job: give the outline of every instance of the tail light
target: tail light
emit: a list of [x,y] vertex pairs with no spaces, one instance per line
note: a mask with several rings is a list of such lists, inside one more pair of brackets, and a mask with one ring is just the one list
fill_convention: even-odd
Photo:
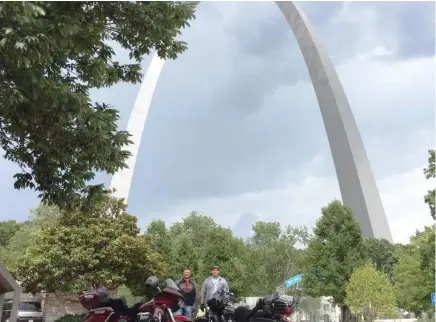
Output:
[[294,310],[293,309],[292,307],[287,307],[284,309],[284,313],[288,315],[292,314]]

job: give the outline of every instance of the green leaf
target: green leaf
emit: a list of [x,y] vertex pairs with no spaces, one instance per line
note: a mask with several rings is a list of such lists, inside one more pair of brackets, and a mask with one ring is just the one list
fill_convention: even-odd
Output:
[[[141,64],[142,57],[156,48],[159,55],[165,58],[175,58],[187,48],[176,37],[178,31],[183,29],[187,21],[194,18],[195,6],[186,2],[42,2],[2,2],[0,14],[0,29],[5,36],[1,37],[0,44],[2,59],[2,77],[0,81],[0,148],[5,151],[5,157],[18,165],[27,176],[17,176],[14,185],[17,189],[30,188],[36,190],[42,200],[68,210],[84,200],[92,200],[105,192],[101,185],[92,186],[90,182],[97,171],[113,174],[126,166],[126,160],[130,155],[126,147],[131,143],[129,133],[118,130],[119,106],[112,108],[102,102],[93,105],[90,96],[91,89],[109,87],[121,82],[138,83],[142,79]],[[119,46],[127,50],[135,59],[127,64],[114,63],[114,46]]]

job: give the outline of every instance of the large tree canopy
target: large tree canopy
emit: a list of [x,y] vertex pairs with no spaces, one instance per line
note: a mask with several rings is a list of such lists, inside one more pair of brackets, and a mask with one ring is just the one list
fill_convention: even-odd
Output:
[[[95,171],[105,171],[111,174],[126,166],[124,161],[130,155],[125,149],[130,142],[128,133],[117,129],[118,112],[103,102],[93,103],[90,98],[90,89],[108,87],[120,82],[138,83],[141,79],[140,64],[143,56],[156,49],[160,57],[174,59],[186,49],[186,43],[177,39],[181,29],[188,26],[188,21],[194,18],[195,2],[146,1],[142,2],[89,1],[85,2],[25,1],[25,2],[0,2],[0,135],[0,148],[4,150],[4,157],[18,165],[22,170],[15,175],[15,189],[30,188],[37,190],[42,200],[63,207],[74,208],[74,200],[104,191],[102,185],[88,185],[88,181],[93,180]],[[113,44],[119,45],[130,52],[131,64],[120,64],[114,55]]]
[[346,288],[346,303],[355,315],[362,315],[367,320],[372,321],[377,318],[381,319],[385,318],[395,318],[396,300],[394,289],[386,275],[378,270],[376,268],[373,264],[367,264],[355,269],[350,277],[349,283]]
[[298,273],[302,270],[302,250],[296,247],[298,242],[305,247],[305,242],[308,237],[308,231],[304,228],[293,228],[289,226],[282,227],[279,222],[264,222],[258,221],[253,226],[253,236],[247,242],[248,249],[246,262],[247,266],[247,284],[251,294],[266,294],[276,290],[274,289],[283,284],[286,279]]
[[364,241],[358,223],[354,220],[351,209],[345,206],[339,201],[333,201],[327,207],[323,208],[321,217],[318,221],[314,230],[314,238],[310,241],[304,258],[305,268],[305,273],[303,284],[306,290],[314,297],[323,296],[332,296],[334,302],[342,307],[344,315],[347,308],[345,307],[346,287],[350,277],[354,269],[362,264],[366,256],[365,252]]
[[8,245],[10,241],[10,240],[23,225],[24,227],[24,223],[18,223],[14,220],[10,220],[6,221],[0,222],[0,248],[2,248]]
[[143,286],[148,275],[160,274],[165,270],[165,266],[160,255],[153,250],[149,239],[139,233],[136,217],[130,215],[125,212],[126,205],[120,200],[106,196],[91,212],[78,211],[70,212],[61,211],[53,221],[44,223],[32,236],[32,243],[19,255],[17,260],[9,267],[15,276],[22,284],[26,291],[34,293],[43,290],[48,292],[59,291],[65,291],[76,292],[105,285],[116,285],[125,284],[132,287]]
[[384,239],[379,239],[371,238],[365,240],[365,245],[367,256],[372,262],[379,271],[383,272],[387,275],[389,279],[392,284],[394,283],[394,268],[397,261],[396,253],[398,248],[401,246],[395,245]]
[[420,263],[417,254],[414,252],[404,252],[399,255],[398,263],[395,266],[395,271],[396,281],[395,288],[399,307],[412,312],[421,312],[426,306],[426,302],[430,302],[425,290],[426,278],[428,276],[424,276],[420,268]]
[[232,230],[217,225],[212,218],[193,212],[190,215],[175,223],[169,229],[161,220],[151,222],[147,229],[147,235],[151,239],[155,250],[162,253],[168,264],[167,276],[179,278],[185,268],[191,268],[194,279],[200,284],[210,274],[210,270],[213,265],[219,265],[222,269],[222,273],[229,282],[232,289],[240,296],[256,296],[272,292],[289,277],[301,271],[302,249],[297,249],[296,245],[299,241],[303,247],[308,237],[308,231],[304,228],[283,227],[278,223],[257,222],[253,226],[254,236],[246,241],[233,235]]

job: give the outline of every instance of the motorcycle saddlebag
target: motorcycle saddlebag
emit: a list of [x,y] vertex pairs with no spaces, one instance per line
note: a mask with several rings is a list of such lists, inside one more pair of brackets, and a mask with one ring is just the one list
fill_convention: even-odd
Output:
[[83,294],[79,296],[79,301],[84,308],[89,310],[101,307],[108,306],[109,306],[110,300],[110,295],[107,289],[103,288],[95,290],[84,292]]
[[293,301],[288,299],[284,299],[280,298],[282,299],[277,300],[272,303],[273,307],[274,315],[291,315],[293,312]]

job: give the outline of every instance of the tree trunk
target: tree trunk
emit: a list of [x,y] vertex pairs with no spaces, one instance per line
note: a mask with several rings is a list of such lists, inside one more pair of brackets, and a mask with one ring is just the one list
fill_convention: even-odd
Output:
[[349,310],[348,306],[345,305],[341,305],[341,322],[348,322],[349,320]]

